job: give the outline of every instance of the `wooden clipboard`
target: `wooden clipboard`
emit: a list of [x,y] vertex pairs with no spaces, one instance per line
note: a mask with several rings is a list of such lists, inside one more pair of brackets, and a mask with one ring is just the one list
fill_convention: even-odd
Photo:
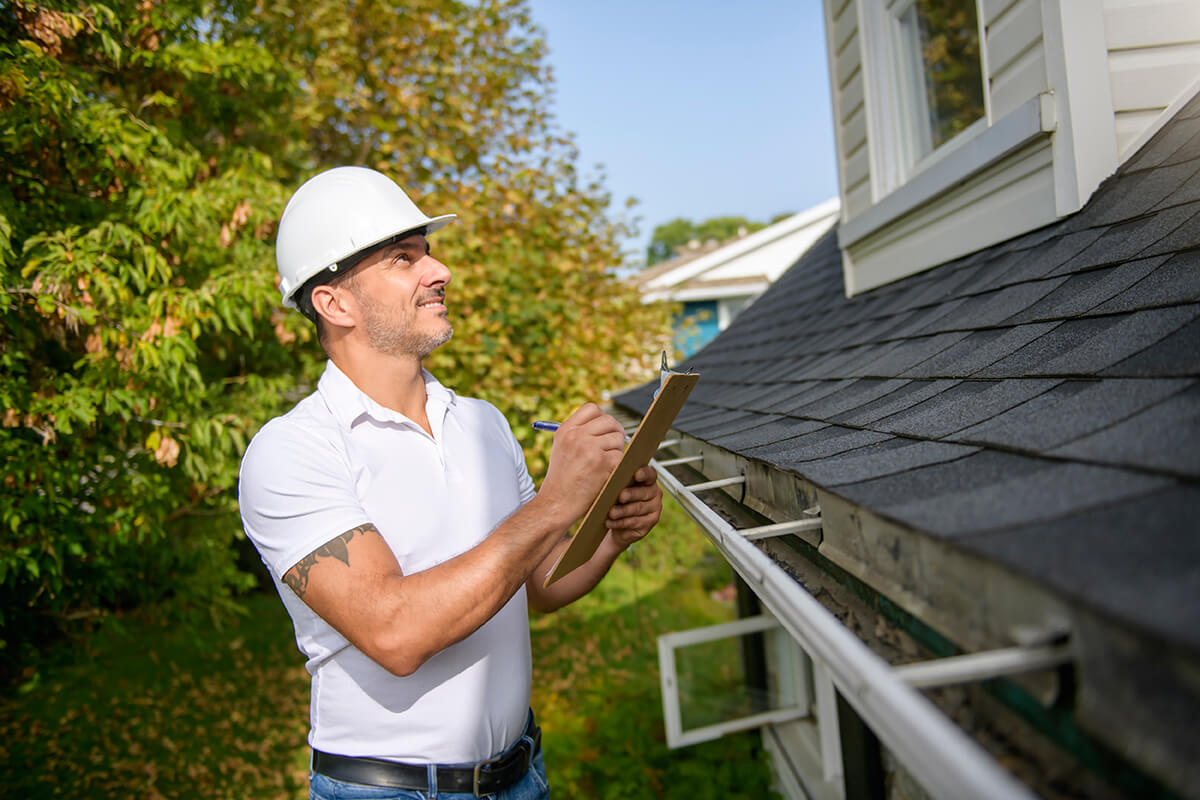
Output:
[[677,415],[699,378],[699,374],[669,373],[644,417],[628,443],[620,460],[587,513],[567,548],[547,576],[543,586],[548,586],[589,560],[595,552],[607,532],[606,519],[619,494],[629,483],[637,469],[646,464],[654,455]]

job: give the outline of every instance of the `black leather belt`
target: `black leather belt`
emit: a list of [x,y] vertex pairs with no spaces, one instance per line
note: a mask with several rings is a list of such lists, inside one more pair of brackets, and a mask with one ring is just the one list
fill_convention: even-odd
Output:
[[[540,747],[541,732],[531,715],[522,738],[506,751],[495,757],[472,765],[436,766],[436,791],[441,792],[471,792],[477,797],[502,791],[522,778]],[[315,772],[335,780],[371,786],[433,791],[428,778],[428,765],[399,762],[367,757],[352,757],[327,753],[314,749],[312,767]]]

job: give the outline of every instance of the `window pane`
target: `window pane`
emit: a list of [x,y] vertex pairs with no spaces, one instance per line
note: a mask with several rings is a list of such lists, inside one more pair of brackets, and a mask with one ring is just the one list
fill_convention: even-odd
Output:
[[919,40],[921,65],[928,116],[928,131],[931,149],[935,149],[985,115],[976,7],[974,0],[916,0],[913,9]]
[[682,729],[688,731],[742,717],[795,705],[793,698],[783,696],[767,677],[762,659],[764,636],[769,643],[780,633],[772,631],[710,641],[679,647],[675,652],[677,681]]

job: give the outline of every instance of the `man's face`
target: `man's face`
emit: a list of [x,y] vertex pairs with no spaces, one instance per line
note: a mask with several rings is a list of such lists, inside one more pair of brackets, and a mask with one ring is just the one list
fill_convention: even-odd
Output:
[[361,320],[370,347],[379,352],[400,356],[414,355],[422,359],[451,337],[452,331],[445,302],[445,288],[451,278],[449,270],[429,254],[429,248],[424,235],[414,234],[369,256],[355,271],[353,279],[345,284],[353,294],[361,311]]

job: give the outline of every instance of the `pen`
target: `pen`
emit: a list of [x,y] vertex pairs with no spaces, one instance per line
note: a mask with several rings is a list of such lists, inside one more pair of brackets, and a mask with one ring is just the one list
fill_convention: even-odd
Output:
[[[558,430],[561,425],[560,422],[544,420],[536,420],[532,422],[532,428],[540,431],[553,432]],[[625,437],[627,442],[632,438],[627,433]]]

